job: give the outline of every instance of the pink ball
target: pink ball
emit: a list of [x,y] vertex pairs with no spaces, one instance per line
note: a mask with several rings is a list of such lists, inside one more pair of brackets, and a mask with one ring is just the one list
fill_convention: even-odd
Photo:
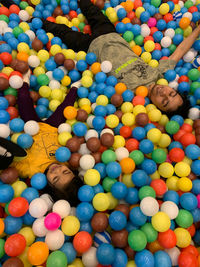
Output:
[[60,227],[61,223],[61,219],[60,215],[54,212],[50,213],[45,217],[44,224],[47,229],[52,231],[58,229]]
[[148,23],[147,23],[149,27],[155,27],[157,23],[156,19],[152,17],[153,18],[149,18]]
[[200,194],[197,195],[198,206],[196,207],[200,208]]

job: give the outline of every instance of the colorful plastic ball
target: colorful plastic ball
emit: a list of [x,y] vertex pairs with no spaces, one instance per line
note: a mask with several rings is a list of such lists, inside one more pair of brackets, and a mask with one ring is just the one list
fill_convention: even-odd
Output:
[[57,267],[62,267],[67,266],[67,258],[65,254],[66,253],[62,253],[64,252],[57,250],[59,251],[55,251],[50,254],[47,260],[46,266],[48,267],[59,266]]
[[146,197],[145,197],[141,200],[140,204],[140,208],[143,214],[147,216],[153,216],[158,213],[159,209],[159,205],[156,199],[152,197],[148,196]]
[[98,184],[100,180],[100,175],[98,171],[94,169],[88,169],[85,174],[84,177],[84,181],[87,185],[94,186]]
[[35,121],[29,120],[31,121],[26,122],[24,126],[24,132],[27,134],[32,135],[30,136],[36,135],[39,131],[39,124]]
[[200,150],[199,146],[198,146],[194,144],[190,144],[192,145],[188,145],[185,150],[186,156],[193,160],[199,159],[198,158],[200,155]]
[[170,257],[167,252],[163,251],[160,250],[160,251],[155,252],[154,257],[155,267],[161,266],[160,265],[161,263],[163,267],[165,267],[172,266],[172,262]]
[[128,236],[128,243],[131,248],[136,251],[141,251],[146,247],[147,241],[146,235],[145,235],[143,231],[139,230],[134,230],[130,232]]
[[134,226],[141,226],[145,224],[147,219],[146,215],[144,215],[140,208],[141,207],[135,207],[133,208],[132,208],[129,215],[130,219],[130,220]]
[[189,245],[191,241],[191,236],[190,234],[186,229],[178,227],[178,228],[175,229],[174,232],[176,235],[177,240],[177,244],[176,245],[181,248],[185,248],[185,247],[189,246]]
[[76,257],[76,253],[77,255],[76,251],[73,246],[72,243],[68,242],[65,242],[63,246],[60,249],[61,252],[62,250],[63,254],[64,252],[67,258],[68,264],[72,263],[75,259]]
[[9,82],[10,86],[13,88],[18,89],[22,87],[23,83],[23,81],[21,77],[17,75],[14,75],[10,77]]
[[192,266],[197,267],[198,265],[198,258],[193,254],[188,252],[184,252],[184,251],[180,253],[178,260],[178,266],[183,267],[194,267]]
[[45,217],[42,217],[37,219],[33,222],[32,229],[34,234],[38,237],[42,237],[46,236],[46,235],[48,231],[44,224],[44,221]]
[[155,162],[160,164],[161,163],[162,163],[166,160],[167,156],[165,151],[162,149],[156,148],[158,149],[154,149],[152,153],[152,158]]
[[106,168],[106,172],[108,176],[112,178],[116,178],[119,177],[122,171],[120,164],[116,162],[111,162],[107,164]]
[[23,148],[26,149],[32,146],[33,142],[33,138],[28,134],[21,134],[17,139],[17,144]]
[[109,219],[109,223],[111,228],[116,231],[119,231],[125,228],[127,221],[126,216],[120,211],[114,211],[110,214]]
[[41,198],[37,198],[35,199],[30,203],[29,208],[29,212],[31,216],[35,218],[39,218],[45,215],[48,209],[48,207],[45,201]]
[[77,233],[74,238],[73,241],[73,245],[75,249],[78,253],[83,253],[89,250],[92,244],[92,240],[91,236],[88,232],[84,231],[80,231],[82,232]]
[[108,196],[104,193],[97,193],[94,197],[92,202],[94,207],[97,211],[103,211],[107,210],[110,204],[110,202]]
[[148,181],[148,177],[147,173],[143,170],[135,170],[132,175],[132,181],[137,187],[141,187],[147,185]]
[[59,249],[63,246],[65,239],[64,234],[61,230],[57,229],[56,230],[50,231],[48,231],[45,238],[45,242],[48,246],[48,248],[52,251],[58,250]]
[[80,223],[78,219],[74,216],[68,216],[67,217],[66,216],[62,222],[61,227],[61,228],[64,234],[68,236],[73,236],[79,231],[80,227]]
[[112,245],[104,243],[102,244],[97,248],[97,252],[96,254],[98,262],[103,265],[108,265],[113,263],[115,259],[115,251]]
[[169,153],[169,157],[171,161],[175,162],[179,162],[183,160],[185,156],[185,155],[184,151],[180,148],[176,147],[178,148],[172,148]]
[[41,173],[38,173],[34,174],[31,178],[31,186],[36,189],[39,190],[43,189],[47,184],[47,179],[45,174]]
[[83,123],[80,122],[76,123],[73,127],[73,131],[76,136],[80,137],[85,135],[87,131],[87,126]]
[[170,218],[172,220],[176,218],[178,216],[179,210],[177,206],[174,202],[170,201],[165,201],[161,206],[160,210],[163,212],[165,212]]
[[23,131],[24,127],[24,121],[22,119],[18,118],[14,118],[14,119],[10,121],[9,125],[10,129],[14,132],[19,132]]
[[176,245],[177,240],[176,237],[175,232],[174,234],[173,230],[169,229],[168,230],[164,232],[160,232],[158,235],[158,241],[162,247],[163,246],[165,249],[169,249],[175,247]]
[[136,253],[135,258],[135,264],[138,266],[147,266],[151,267],[155,266],[154,263],[155,263],[154,261],[154,257],[152,253],[146,249],[145,249],[141,251]]
[[158,168],[158,171],[161,176],[165,178],[168,178],[172,176],[174,172],[174,170],[173,165],[168,162],[163,162],[165,163],[160,164]]
[[29,207],[28,201],[25,198],[21,197],[16,197],[18,198],[15,198],[9,203],[8,210],[10,214],[11,215],[15,217],[20,217],[24,215],[27,211]]
[[194,194],[190,193],[185,193],[181,195],[180,199],[180,203],[183,209],[190,211],[196,208],[198,204],[197,198]]
[[6,123],[4,124],[8,123],[9,119],[10,121],[10,116],[8,112],[5,110],[0,110],[0,123]]
[[185,228],[187,228],[191,226],[193,222],[193,218],[191,213],[189,211],[182,209],[180,209],[178,215],[175,220],[178,226]]
[[89,221],[92,217],[94,212],[94,209],[90,203],[84,202],[82,203],[81,203],[77,206],[76,211],[76,215],[80,222],[85,222]]
[[47,229],[51,231],[58,229],[61,224],[61,218],[57,213],[53,212],[51,213],[50,213],[45,217],[44,224]]
[[69,202],[65,200],[59,200],[55,202],[52,209],[53,212],[59,214],[60,217],[63,218],[67,217],[69,215],[71,208]]
[[70,150],[66,147],[61,147],[57,149],[55,155],[57,161],[61,162],[65,162],[69,160],[71,156],[71,154]]
[[116,182],[111,188],[111,192],[114,197],[118,199],[121,199],[125,198],[125,197],[127,193],[127,188],[125,184],[120,182]]
[[18,255],[22,254],[26,246],[26,241],[23,235],[19,234],[14,234],[7,238],[7,239],[4,246],[5,252],[8,256],[13,257],[20,256]]
[[139,150],[145,154],[152,153],[154,149],[154,145],[153,142],[147,139],[145,139],[141,141],[139,145]]
[[7,203],[12,200],[12,199],[14,195],[14,191],[12,187],[12,186],[5,184],[1,184],[0,187],[0,199],[1,203]]
[[190,165],[186,164],[188,163],[183,162],[179,162],[177,163],[176,164],[174,170],[177,176],[178,175],[180,177],[188,176],[190,174],[191,170]]
[[3,263],[3,265],[1,266],[6,267],[23,267],[24,265],[22,261],[22,260],[17,257],[12,257],[8,259]]
[[163,232],[167,231],[170,227],[171,224],[169,216],[164,212],[159,212],[153,216],[152,219],[152,224],[156,231],[157,230],[159,232]]

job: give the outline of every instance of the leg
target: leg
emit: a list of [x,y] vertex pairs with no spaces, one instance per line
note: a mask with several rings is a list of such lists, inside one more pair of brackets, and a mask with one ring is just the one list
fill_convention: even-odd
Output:
[[65,122],[66,120],[66,119],[63,114],[64,109],[68,106],[73,106],[77,96],[77,89],[76,87],[72,87],[62,103],[63,104],[60,104],[53,114],[45,121],[44,122],[51,125],[51,126],[58,127],[60,124]]
[[43,20],[43,28],[46,32],[50,32],[54,34],[55,36],[60,37],[64,44],[65,43],[66,44],[68,48],[72,49],[76,52],[81,51],[85,51],[86,53],[92,40],[91,36],[87,34],[82,34],[84,33],[74,31],[70,28],[67,26],[63,24],[58,24],[45,20]]
[[17,103],[18,101],[18,107],[19,113],[21,118],[26,122],[30,120],[34,120],[38,122],[42,122],[40,118],[38,116],[34,108],[32,99],[31,98],[29,92],[29,87],[27,83],[24,83],[22,87],[19,90],[18,94],[18,98]]
[[116,32],[115,28],[114,26],[106,16],[102,13],[100,9],[96,6],[89,0],[80,0],[80,6],[81,10],[86,18],[87,18],[89,24],[90,24],[93,35],[94,35],[93,38],[107,33]]

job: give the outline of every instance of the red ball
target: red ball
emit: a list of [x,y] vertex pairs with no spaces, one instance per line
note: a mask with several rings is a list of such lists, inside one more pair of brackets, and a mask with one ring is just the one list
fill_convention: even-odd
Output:
[[14,4],[10,6],[9,9],[10,13],[13,13],[18,14],[20,12],[20,8],[16,5]]
[[7,15],[5,16],[9,17],[10,13],[9,9],[6,7],[2,6],[1,8],[0,6],[0,15]]
[[178,83],[185,82],[189,82],[189,78],[185,75],[183,75],[179,77],[178,82]]
[[161,196],[165,194],[167,190],[167,187],[165,182],[161,179],[155,179],[157,180],[153,180],[150,185],[155,191],[156,192],[156,196]]
[[91,235],[88,232],[84,231],[80,231],[82,232],[78,232],[75,236],[73,240],[73,245],[75,249],[78,253],[83,253],[87,251],[92,245],[92,239]]
[[12,257],[10,258],[3,263],[2,267],[24,267],[24,265],[22,261],[17,257]]
[[137,139],[131,138],[128,140],[127,139],[125,146],[128,150],[130,152],[134,150],[138,150],[139,148],[139,141]]
[[187,246],[187,247],[182,249],[181,251],[183,252],[187,252],[192,254],[196,256],[197,258],[199,255],[199,253],[196,247],[192,245],[191,245]]
[[179,141],[181,137],[185,134],[185,131],[180,129],[177,133],[173,135],[174,142],[175,141]]
[[69,13],[70,18],[72,19],[77,17],[78,16],[76,11],[71,10]]
[[186,147],[191,144],[195,144],[196,143],[196,139],[195,135],[194,135],[191,133],[185,133],[185,134],[181,136],[180,141],[182,145]]
[[86,34],[91,34],[91,29],[90,25],[85,25],[83,29],[83,33]]
[[173,15],[170,13],[166,13],[168,14],[164,15],[164,17],[163,17],[166,23],[167,23],[173,20]]
[[124,137],[125,138],[127,138],[131,136],[132,132],[131,127],[127,126],[122,126],[120,129],[120,135]]
[[28,202],[25,198],[21,197],[17,197],[15,198],[9,203],[8,210],[10,214],[14,217],[20,217],[24,215],[27,211],[29,207],[29,203]]
[[130,11],[127,15],[127,19],[128,17],[131,21],[134,17],[135,19],[135,15],[136,16],[134,11]]
[[12,59],[12,55],[11,54],[7,52],[4,52],[0,54],[0,58],[5,65],[9,65],[11,63]]
[[23,235],[19,234],[14,234],[7,238],[7,239],[4,246],[5,252],[8,256],[13,257],[15,257],[23,253],[24,250],[26,246],[26,241]]
[[7,108],[7,112],[8,112],[10,116],[10,120],[11,120],[18,117],[19,116],[19,112],[18,112],[17,108],[10,106]]
[[189,132],[190,134],[193,130],[193,128],[190,124],[184,123],[181,127],[180,129],[186,131],[184,132]]
[[193,6],[189,8],[188,11],[189,12],[191,13],[198,12],[198,8],[195,6]]
[[170,160],[174,162],[179,162],[183,160],[185,156],[185,155],[184,151],[180,148],[174,148],[170,150],[169,155]]
[[175,234],[173,230],[170,229],[165,232],[159,232],[158,237],[158,241],[162,247],[163,246],[165,249],[169,249],[172,248],[176,246],[177,239]]
[[181,267],[198,267],[198,260],[196,256],[190,253],[186,252],[182,252],[179,256],[178,261],[178,266]]

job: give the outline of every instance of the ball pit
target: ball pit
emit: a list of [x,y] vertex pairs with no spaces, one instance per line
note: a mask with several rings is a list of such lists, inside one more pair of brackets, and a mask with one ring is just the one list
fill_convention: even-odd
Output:
[[[77,191],[80,202],[74,210],[66,200],[58,200],[54,204],[48,194],[42,194],[47,184],[47,176],[40,170],[29,178],[21,177],[13,165],[0,173],[0,249],[0,264],[4,267],[40,266],[55,267],[90,267],[111,266],[115,267],[154,266],[164,266],[197,267],[200,261],[199,250],[200,242],[199,231],[200,183],[198,177],[200,173],[200,121],[199,117],[200,81],[199,62],[200,40],[196,40],[193,46],[176,65],[175,69],[169,69],[157,83],[170,86],[179,92],[189,96],[191,108],[187,120],[177,114],[170,119],[150,102],[147,87],[140,85],[134,93],[110,74],[113,67],[110,61],[97,62],[97,57],[94,53],[76,52],[66,46],[61,39],[42,29],[42,18],[61,24],[65,24],[75,31],[91,34],[91,30],[76,1],[33,0],[29,1],[15,1],[19,6],[13,5],[9,8],[0,6],[0,137],[8,138],[28,151],[36,142],[38,134],[41,130],[41,124],[33,120],[25,122],[19,116],[17,102],[18,89],[22,86],[24,73],[31,67],[30,92],[37,115],[42,119],[49,117],[63,101],[72,83],[82,80],[77,92],[78,98],[74,105],[66,107],[63,114],[66,120],[56,130],[57,137],[55,156],[55,160],[70,167],[73,171],[77,169],[85,184]],[[113,0],[108,1],[98,0],[94,2],[115,26],[116,30],[126,41],[133,52],[139,56],[151,67],[157,67],[160,59],[166,59],[193,30],[200,17],[200,5],[199,1]]]

